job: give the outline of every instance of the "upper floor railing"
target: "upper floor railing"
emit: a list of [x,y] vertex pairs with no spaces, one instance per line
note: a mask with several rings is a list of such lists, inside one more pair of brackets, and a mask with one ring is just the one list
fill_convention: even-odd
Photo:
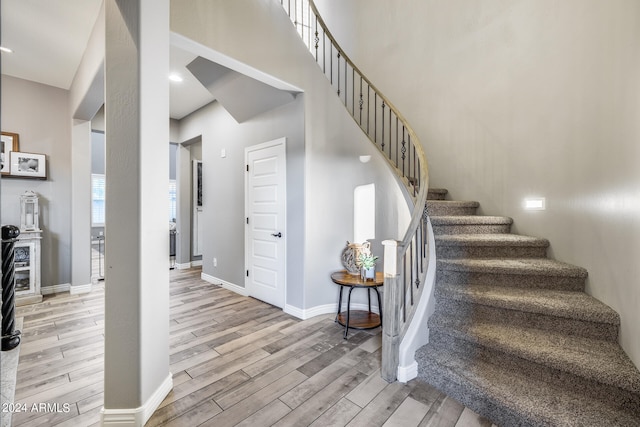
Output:
[[428,253],[427,218],[425,208],[428,185],[427,162],[423,149],[415,133],[406,120],[394,106],[357,67],[344,52],[334,38],[319,14],[312,0],[279,0],[293,22],[299,34],[346,108],[356,122],[385,158],[400,183],[412,213],[410,222],[402,241],[385,241],[384,265],[385,285],[383,312],[383,344],[382,377],[388,381],[395,381],[397,373],[399,344],[413,315],[419,299],[427,268]]

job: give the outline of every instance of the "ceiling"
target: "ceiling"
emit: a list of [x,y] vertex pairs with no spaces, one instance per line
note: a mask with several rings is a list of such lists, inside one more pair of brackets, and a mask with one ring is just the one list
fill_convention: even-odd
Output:
[[[102,0],[1,0],[1,36],[2,46],[13,49],[13,53],[2,53],[2,74],[8,75],[64,89],[69,89],[81,60],[94,24],[101,8]],[[197,55],[172,45],[170,51],[170,70],[183,78],[183,82],[171,82],[170,93],[170,117],[178,120],[214,100],[213,95],[186,69],[186,65],[193,61]]]

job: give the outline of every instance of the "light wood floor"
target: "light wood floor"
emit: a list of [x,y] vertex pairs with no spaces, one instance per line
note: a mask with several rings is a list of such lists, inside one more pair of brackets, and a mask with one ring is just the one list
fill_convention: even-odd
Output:
[[[379,329],[350,332],[348,341],[342,338],[343,330],[327,315],[301,321],[271,306],[201,281],[199,269],[171,272],[170,369],[173,374],[174,388],[149,421],[147,426],[320,426],[435,426],[448,427],[493,426],[490,422],[429,386],[416,381],[387,384],[379,376],[381,341]],[[59,294],[46,296],[42,303],[18,308],[16,315],[24,317],[24,323],[15,402],[26,405],[27,412],[13,413],[13,426],[98,426],[103,402],[104,306],[104,282],[99,282],[91,293],[80,295]],[[39,411],[30,411],[34,403],[50,405]]]

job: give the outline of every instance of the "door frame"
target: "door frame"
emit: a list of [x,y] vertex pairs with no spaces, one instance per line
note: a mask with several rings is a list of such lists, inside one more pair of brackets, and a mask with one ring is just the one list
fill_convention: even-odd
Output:
[[[288,206],[287,193],[287,176],[286,137],[282,137],[262,143],[256,144],[245,148],[244,161],[246,167],[248,167],[248,161],[249,153],[277,146],[281,146],[284,159],[285,168],[284,173],[284,222],[283,230],[284,238],[281,240],[284,246],[283,251],[283,262],[284,266],[282,279],[283,283],[284,300],[281,308],[283,312],[287,304],[287,240],[288,236],[287,229],[287,210]],[[250,239],[249,224],[245,223],[245,237],[244,241],[245,263],[245,271],[249,268],[250,250]],[[245,181],[244,185],[245,193],[245,219],[249,218],[249,174],[245,172]],[[245,273],[245,290],[248,295],[252,296],[249,277]]]

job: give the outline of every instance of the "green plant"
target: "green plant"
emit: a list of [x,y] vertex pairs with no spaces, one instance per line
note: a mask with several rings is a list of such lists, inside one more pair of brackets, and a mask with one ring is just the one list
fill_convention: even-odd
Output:
[[359,256],[359,263],[362,268],[369,269],[374,267],[378,257],[370,253],[361,253]]

